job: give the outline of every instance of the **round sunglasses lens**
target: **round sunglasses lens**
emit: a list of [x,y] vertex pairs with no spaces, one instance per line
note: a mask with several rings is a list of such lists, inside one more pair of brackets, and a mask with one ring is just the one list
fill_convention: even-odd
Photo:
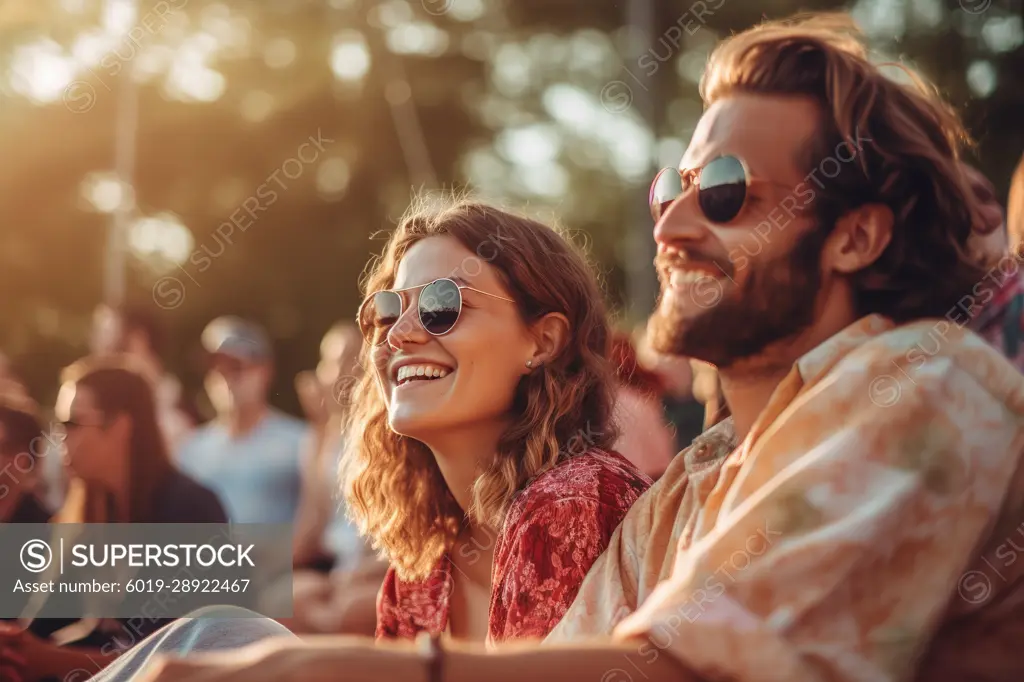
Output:
[[459,317],[461,310],[461,291],[456,283],[448,279],[440,279],[424,287],[419,296],[418,307],[421,324],[430,334],[439,335],[446,333],[452,329]]
[[389,331],[401,315],[402,303],[401,295],[392,291],[381,291],[374,294],[364,308],[362,324],[367,341],[373,345],[379,345],[384,342]]
[[726,223],[737,217],[742,209],[746,198],[747,180],[745,169],[738,158],[731,156],[723,156],[713,160],[702,169],[700,174],[698,198],[701,209],[709,220],[719,223]]
[[650,192],[649,201],[652,218],[656,223],[668,208],[683,192],[682,179],[678,170],[673,168],[664,168],[658,174],[653,181]]

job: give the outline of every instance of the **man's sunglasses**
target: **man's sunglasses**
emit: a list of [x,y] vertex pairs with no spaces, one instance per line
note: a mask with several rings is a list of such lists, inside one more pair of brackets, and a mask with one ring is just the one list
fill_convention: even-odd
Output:
[[493,298],[510,302],[515,300],[459,284],[450,278],[441,278],[424,285],[397,290],[382,290],[368,296],[359,309],[358,322],[367,343],[373,346],[380,346],[387,340],[388,334],[405,310],[405,292],[421,289],[417,301],[417,311],[420,324],[430,335],[439,336],[446,334],[452,330],[460,318],[463,304],[462,290],[469,290]]
[[732,221],[741,213],[747,198],[749,186],[756,181],[751,175],[745,163],[736,156],[726,155],[715,158],[700,168],[683,170],[672,168],[662,169],[655,178],[650,189],[649,202],[652,217],[656,223],[676,199],[692,186],[696,185],[698,204],[705,217],[712,222],[722,224]]

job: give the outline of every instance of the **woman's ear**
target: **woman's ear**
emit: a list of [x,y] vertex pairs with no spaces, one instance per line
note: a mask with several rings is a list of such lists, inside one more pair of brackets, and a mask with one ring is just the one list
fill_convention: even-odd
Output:
[[532,324],[530,328],[531,334],[535,340],[536,346],[533,356],[527,358],[528,368],[536,368],[548,362],[559,354],[569,340],[569,322],[565,315],[558,313],[548,313]]

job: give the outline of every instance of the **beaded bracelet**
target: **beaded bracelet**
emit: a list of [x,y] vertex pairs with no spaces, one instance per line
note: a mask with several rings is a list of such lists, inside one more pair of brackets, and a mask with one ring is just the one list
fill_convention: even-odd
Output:
[[443,651],[440,645],[440,635],[423,632],[417,636],[416,641],[417,649],[424,658],[427,664],[427,682],[442,682],[443,672]]

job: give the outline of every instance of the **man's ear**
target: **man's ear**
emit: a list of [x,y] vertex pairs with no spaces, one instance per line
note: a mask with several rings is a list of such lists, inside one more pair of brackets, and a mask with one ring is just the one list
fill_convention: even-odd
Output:
[[850,275],[867,268],[879,258],[891,241],[894,221],[894,216],[890,208],[882,204],[866,204],[844,214],[837,222],[835,228],[826,241],[822,253],[822,265],[824,269]]
[[532,324],[530,328],[531,334],[536,342],[536,347],[532,356],[526,359],[530,368],[535,368],[549,362],[561,352],[569,340],[569,322],[565,315],[558,313],[549,313]]

